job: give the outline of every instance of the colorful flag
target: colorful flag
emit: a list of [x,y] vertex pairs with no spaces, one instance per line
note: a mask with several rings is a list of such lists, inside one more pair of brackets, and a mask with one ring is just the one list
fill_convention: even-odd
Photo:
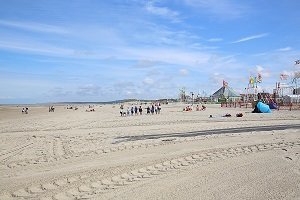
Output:
[[228,81],[227,83],[224,79],[223,82],[223,87],[227,87],[228,85]]
[[258,72],[257,81],[259,83],[263,82],[262,81],[262,75],[259,73]]
[[255,79],[251,76],[249,80],[249,84],[253,87],[254,87]]

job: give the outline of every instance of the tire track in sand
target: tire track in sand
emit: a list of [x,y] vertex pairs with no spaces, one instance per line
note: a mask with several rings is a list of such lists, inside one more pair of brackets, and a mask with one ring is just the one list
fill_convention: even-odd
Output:
[[255,153],[297,146],[300,146],[300,141],[295,142],[290,142],[268,143],[259,144],[247,146],[234,147],[202,151],[185,156],[164,161],[156,164],[133,170],[129,172],[106,178],[100,177],[96,177],[91,174],[69,176],[49,182],[22,188],[14,192],[9,193],[7,192],[0,195],[0,199],[4,198],[21,199],[25,198],[34,199],[41,199],[46,200],[53,199],[57,200],[76,199],[84,199],[95,198],[103,193],[108,192],[119,187],[123,187],[130,184],[152,178],[153,177],[166,174],[171,171],[183,169],[194,164],[209,163],[221,160],[228,159],[242,155],[246,155],[250,153]]

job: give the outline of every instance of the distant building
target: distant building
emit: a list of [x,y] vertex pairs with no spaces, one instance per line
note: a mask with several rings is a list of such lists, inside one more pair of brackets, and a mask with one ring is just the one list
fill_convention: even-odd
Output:
[[228,86],[224,86],[223,84],[223,87],[222,87],[218,90],[211,96],[215,102],[216,101],[220,102],[223,101],[229,102],[232,101],[237,101],[241,99],[241,95],[233,90],[233,89]]

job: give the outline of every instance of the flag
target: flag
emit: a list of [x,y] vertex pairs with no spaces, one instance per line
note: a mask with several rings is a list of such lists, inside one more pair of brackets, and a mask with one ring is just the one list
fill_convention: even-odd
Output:
[[224,79],[223,82],[223,87],[227,87],[228,85],[228,81],[227,83]]
[[249,82],[249,84],[253,87],[254,87],[255,79],[252,77],[250,77]]
[[282,73],[280,75],[280,79],[283,80],[287,80],[289,76],[289,75]]
[[257,81],[259,83],[263,82],[262,81],[262,75],[259,73],[258,72]]

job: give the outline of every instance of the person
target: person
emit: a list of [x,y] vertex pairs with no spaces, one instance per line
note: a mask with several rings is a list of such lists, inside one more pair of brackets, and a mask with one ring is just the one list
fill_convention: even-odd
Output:
[[150,114],[150,107],[148,105],[147,110],[147,114]]
[[254,111],[253,109],[252,113],[262,113],[258,108],[257,104],[258,104],[259,101],[257,101],[253,103],[254,105]]
[[25,114],[28,114],[28,110],[29,110],[27,106],[25,109]]
[[25,112],[25,108],[22,109],[22,114],[26,113]]
[[135,115],[139,114],[138,113],[138,109],[136,105],[134,109]]
[[131,110],[131,115],[135,114],[134,113],[134,107],[132,105]]
[[131,108],[127,107],[127,116],[131,115],[130,114],[130,109]]
[[140,105],[139,110],[140,115],[142,115],[142,107]]
[[123,111],[123,105],[121,105],[120,108],[120,114],[122,117],[124,112]]
[[159,115],[161,110],[160,104],[157,106],[157,111]]
[[154,105],[152,103],[151,110],[151,114],[154,114]]
[[199,105],[196,106],[196,111],[197,111],[201,110],[199,109]]
[[205,111],[206,110],[206,106],[202,105],[202,109],[200,110]]

